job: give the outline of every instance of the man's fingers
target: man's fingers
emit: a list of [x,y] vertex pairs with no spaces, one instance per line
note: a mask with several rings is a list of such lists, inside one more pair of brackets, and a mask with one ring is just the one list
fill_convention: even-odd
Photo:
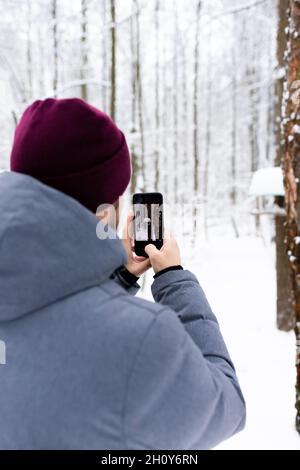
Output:
[[143,270],[146,270],[150,268],[151,266],[151,264],[150,259],[146,259],[145,261],[140,261],[139,264]]
[[148,259],[147,258],[138,256],[134,253],[133,252],[133,257],[134,261],[141,262],[148,261]]
[[155,246],[151,244],[150,244],[145,247],[145,251],[149,257],[150,259],[154,257],[155,256],[160,253],[158,249]]

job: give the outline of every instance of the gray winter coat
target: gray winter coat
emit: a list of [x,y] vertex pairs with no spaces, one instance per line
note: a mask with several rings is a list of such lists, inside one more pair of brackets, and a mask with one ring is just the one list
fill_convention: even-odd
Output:
[[209,449],[242,429],[245,422],[245,405],[233,366],[221,335],[217,321],[195,276],[187,271],[167,272],[154,281],[152,288],[155,303],[133,297],[126,287],[110,275],[127,260],[121,240],[99,240],[96,236],[97,218],[74,200],[42,184],[30,177],[13,173],[3,173],[0,177],[0,333],[2,360],[5,364],[0,364],[0,449]]

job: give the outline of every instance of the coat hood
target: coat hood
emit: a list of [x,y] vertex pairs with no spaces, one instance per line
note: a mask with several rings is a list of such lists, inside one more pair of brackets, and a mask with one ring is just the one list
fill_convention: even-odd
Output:
[[98,285],[105,280],[120,266],[126,262],[127,256],[122,244],[113,231],[114,239],[98,240],[95,229],[99,223],[95,215],[73,199],[47,186],[28,176],[11,172],[5,172],[0,175],[0,261],[0,322],[15,319],[82,290]]

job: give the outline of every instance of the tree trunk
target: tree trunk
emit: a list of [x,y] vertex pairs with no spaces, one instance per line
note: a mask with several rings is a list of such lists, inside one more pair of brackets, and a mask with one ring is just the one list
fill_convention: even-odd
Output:
[[199,92],[198,88],[199,84],[199,61],[200,39],[200,25],[202,2],[203,1],[199,0],[197,4],[196,19],[195,41],[194,56],[194,68],[193,101],[193,145],[194,167],[194,198],[195,196],[194,205],[193,217],[194,221],[194,243],[195,243],[197,236],[198,211],[199,195],[199,172],[200,168],[199,151],[199,116],[198,112],[199,108]]
[[[258,131],[258,122],[259,118],[258,111],[259,101],[258,97],[257,82],[259,82],[258,70],[256,65],[257,57],[256,58],[257,42],[254,38],[253,55],[251,59],[247,72],[250,90],[249,93],[250,104],[249,131],[250,147],[251,161],[250,170],[252,174],[256,172],[259,168],[260,159],[259,156]],[[255,228],[257,237],[261,237],[261,223],[259,214],[255,218]]]
[[107,111],[108,107],[108,97],[107,88],[108,76],[107,72],[108,66],[107,61],[108,63],[107,52],[107,42],[106,29],[105,27],[107,19],[107,0],[102,0],[102,11],[101,9],[103,19],[102,26],[103,24],[102,35],[102,58],[103,62],[102,71],[102,80],[104,84],[102,88],[102,110],[105,112],[109,112]]
[[208,34],[207,45],[206,47],[207,51],[207,75],[206,98],[206,125],[205,148],[205,154],[204,183],[203,187],[204,205],[205,210],[204,219],[204,231],[207,240],[208,238],[208,226],[209,204],[209,187],[210,165],[211,136],[212,107],[212,79],[211,66],[212,68],[211,59],[211,47],[212,31],[210,30]]
[[26,40],[27,50],[27,92],[26,94],[28,102],[32,99],[33,95],[33,79],[32,72],[33,74],[32,65],[32,41],[31,37],[32,19],[32,8],[31,1],[27,0],[27,12],[28,16],[27,27],[27,36]]
[[[289,264],[285,246],[285,219],[281,216],[276,216],[275,222],[276,236],[276,257],[277,279],[277,325],[280,330],[289,331],[294,328],[294,314],[290,300],[289,289]],[[280,78],[276,82],[275,124],[276,134],[276,158],[275,165],[280,166],[283,160],[284,150],[282,143],[283,135],[281,121],[282,123],[282,110],[284,83],[284,79],[283,70],[285,65],[284,54],[286,49],[287,43],[286,29],[288,25],[288,16],[287,11],[289,7],[289,0],[278,0],[278,12],[279,20],[278,25],[277,48],[277,59]],[[277,205],[284,208],[285,204],[282,198],[276,198]]]
[[163,183],[164,193],[169,196],[170,192],[170,181],[168,171],[169,161],[168,142],[168,138],[166,130],[167,126],[168,112],[168,98],[167,87],[168,89],[167,80],[167,70],[166,59],[167,55],[165,38],[163,38],[162,45],[162,71],[161,76],[162,84],[162,88],[164,91],[162,98],[162,122],[164,128],[161,137],[161,145],[163,153],[163,163],[162,168],[163,174],[161,177],[161,181],[163,176]]
[[194,57],[194,74],[193,107],[193,134],[194,156],[194,188],[195,196],[197,196],[199,188],[199,128],[198,103],[199,94],[198,90],[199,70],[199,60],[200,38],[200,21],[202,2],[203,1],[199,0],[197,5],[196,20],[195,42]]
[[236,34],[235,30],[236,26],[236,18],[234,14],[234,20],[233,24],[234,28],[234,45],[232,48],[232,128],[231,133],[232,145],[231,168],[231,200],[233,208],[235,208],[237,201],[237,183],[236,179],[237,165],[237,67]]
[[[189,131],[188,126],[183,126],[182,135],[183,146],[182,151],[183,178],[181,186],[181,202],[185,203],[189,201],[189,196],[186,190],[187,185],[189,184],[190,178],[190,171],[189,166],[192,166],[187,164],[190,158],[189,145]],[[188,88],[187,81],[188,83],[188,63],[186,49],[184,42],[181,39],[181,47],[182,67],[181,80],[182,84],[180,88],[183,102],[182,117],[183,122],[188,122],[189,117],[188,110],[189,112],[188,103],[189,99]]]
[[53,94],[55,98],[57,96],[58,80],[58,38],[57,17],[57,0],[52,0],[52,11],[51,11],[53,27],[52,25],[53,50]]
[[136,7],[136,16],[135,14],[136,22],[136,82],[137,86],[138,106],[138,116],[140,136],[141,155],[140,162],[141,173],[142,181],[141,190],[144,191],[146,190],[146,178],[145,155],[145,147],[144,128],[143,105],[143,88],[142,84],[141,63],[141,59],[140,46],[141,42],[140,33],[140,10],[138,0],[133,0]]
[[179,198],[179,183],[178,179],[179,167],[179,153],[178,149],[179,145],[178,128],[178,38],[179,33],[178,26],[178,21],[177,0],[174,0],[173,4],[175,20],[174,43],[173,73],[173,78],[174,82],[173,85],[173,116],[174,138],[173,148],[174,154],[173,166],[174,170],[174,201],[177,205]]
[[110,80],[111,88],[110,107],[110,115],[113,120],[117,119],[116,118],[116,15],[115,0],[110,0],[111,28],[111,57]]
[[[293,329],[295,325],[294,318],[294,314],[291,302],[289,288],[289,267],[288,258],[285,247],[285,219],[281,216],[276,216],[275,220],[276,238],[276,259],[277,281],[277,325],[280,330],[285,331],[289,331]],[[277,198],[277,206],[284,208],[285,206],[284,201],[281,201],[281,198]]]
[[[276,123],[274,115],[275,108],[274,97],[274,91],[276,94],[276,88],[273,81],[268,87],[268,104],[267,123],[266,130],[267,134],[266,143],[266,154],[265,158],[267,163],[273,163],[273,156],[272,152],[273,148],[275,132],[274,128]],[[273,70],[273,35],[270,31],[268,42],[268,66],[269,70]],[[285,17],[287,17],[286,10],[285,12]],[[285,0],[283,3],[287,1]],[[281,5],[283,4],[279,2]]]
[[132,174],[131,183],[131,192],[132,194],[136,193],[137,189],[137,183],[139,171],[138,158],[136,147],[136,143],[137,125],[136,121],[137,99],[136,74],[136,45],[135,24],[134,13],[133,11],[130,20],[130,36],[131,58],[131,119],[131,137],[132,141],[131,146]]
[[300,106],[299,94],[300,72],[300,3],[294,0],[290,0],[289,27],[288,31],[287,64],[287,88],[288,94],[286,106],[284,126],[285,140],[284,170],[285,174],[286,202],[287,215],[286,240],[289,258],[290,274],[290,297],[294,310],[296,325],[295,329],[297,341],[297,358],[296,362],[297,370],[296,399],[297,418],[296,419],[296,428],[300,434],[300,242],[300,187],[299,183],[300,177],[300,135],[296,126],[300,126],[300,116],[299,112]]
[[88,56],[87,47],[87,0],[81,0],[81,10],[82,20],[81,18],[82,23],[81,27],[82,29],[81,44],[81,54],[82,58],[81,71],[81,80],[83,81],[81,85],[81,98],[86,101],[88,100],[88,88],[87,83],[83,82],[87,79]]
[[160,64],[159,57],[160,29],[159,18],[160,4],[160,0],[156,0],[155,11],[155,53],[156,57],[155,68],[155,155],[155,190],[158,191],[160,186],[159,155],[160,133],[160,98],[159,93],[160,73],[159,68]]

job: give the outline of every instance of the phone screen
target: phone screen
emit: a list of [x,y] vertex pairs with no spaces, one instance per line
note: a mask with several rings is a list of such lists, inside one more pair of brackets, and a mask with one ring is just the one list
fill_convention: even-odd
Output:
[[147,256],[144,250],[148,243],[154,244],[159,250],[163,244],[163,196],[159,193],[142,193],[134,195],[133,199],[134,217],[135,248],[135,251],[138,256]]

